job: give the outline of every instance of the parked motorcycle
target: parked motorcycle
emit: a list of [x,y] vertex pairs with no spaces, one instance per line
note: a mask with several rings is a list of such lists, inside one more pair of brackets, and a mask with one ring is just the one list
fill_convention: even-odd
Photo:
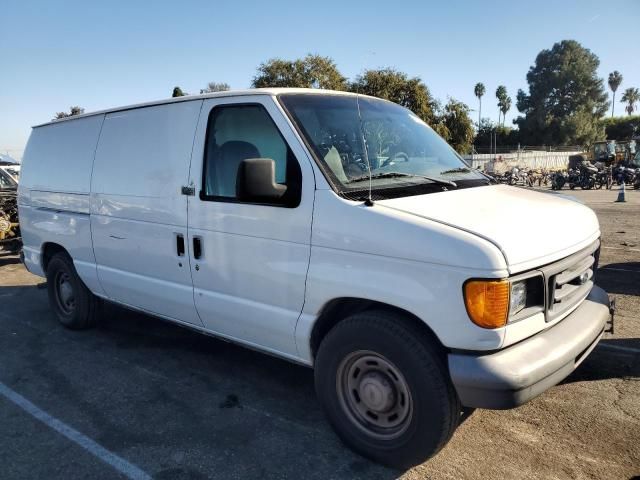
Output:
[[606,189],[611,189],[612,185],[612,170],[610,166],[599,169],[595,175],[595,187],[600,190],[602,187],[606,187]]
[[554,190],[561,190],[567,182],[568,174],[565,172],[558,171],[551,174],[551,188]]
[[636,169],[627,167],[621,164],[615,168],[614,178],[617,185],[622,185],[622,183],[633,185],[635,180],[636,174]]
[[567,173],[567,179],[566,179],[570,189],[573,190],[580,182],[580,173],[578,169],[570,168]]
[[594,188],[596,175],[599,169],[592,164],[588,162],[583,162],[579,167],[579,184],[582,189],[590,189]]

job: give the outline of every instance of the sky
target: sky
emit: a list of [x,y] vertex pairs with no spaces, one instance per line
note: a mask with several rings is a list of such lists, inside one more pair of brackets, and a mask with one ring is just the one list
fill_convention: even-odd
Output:
[[616,98],[616,113],[624,114],[619,92],[630,86],[640,87],[640,0],[579,1],[575,0],[499,1],[401,1],[388,2],[332,0],[308,3],[297,1],[163,1],[110,0],[103,2],[81,1],[3,0],[0,9],[0,151],[20,159],[32,125],[48,121],[58,112],[77,104],[89,111],[166,98],[177,84],[185,91],[196,93],[210,81],[227,82],[233,88],[248,88],[259,64],[275,56],[292,60],[313,52],[333,58],[342,74],[351,79],[368,68],[392,67],[422,79],[435,97],[445,102],[450,96],[470,105],[472,118],[477,118],[478,103],[472,89],[478,81],[486,85],[482,116],[497,120],[498,112],[494,93],[498,85],[505,84],[514,104],[507,116],[507,125],[518,113],[514,103],[518,88],[527,89],[526,74],[538,52],[564,39],[575,39],[600,57],[599,75],[606,79],[610,71],[619,70],[625,78]]

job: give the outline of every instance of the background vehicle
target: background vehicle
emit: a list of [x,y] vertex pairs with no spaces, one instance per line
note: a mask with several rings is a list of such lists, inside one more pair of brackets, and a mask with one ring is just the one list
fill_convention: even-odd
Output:
[[7,173],[17,182],[19,182],[20,168],[21,168],[19,164],[4,164],[0,162],[0,170],[4,170]]
[[20,231],[18,219],[17,190],[17,182],[5,171],[0,168],[0,251],[16,251],[20,249]]
[[[503,409],[520,405],[564,379],[595,347],[610,316],[609,298],[593,281],[600,245],[600,230],[594,212],[576,202],[525,189],[495,184],[469,166],[415,114],[390,102],[350,93],[291,89],[256,89],[179,98],[73,117],[35,127],[25,151],[19,192],[25,264],[33,274],[46,276],[51,308],[65,327],[79,329],[94,325],[99,299],[105,299],[313,367],[318,398],[337,434],[353,449],[380,462],[404,468],[420,463],[443,448],[458,426],[463,407]],[[517,230],[504,219],[528,218]]]
[[567,181],[568,176],[567,172],[561,171],[557,171],[551,174],[551,188],[554,190],[561,190]]

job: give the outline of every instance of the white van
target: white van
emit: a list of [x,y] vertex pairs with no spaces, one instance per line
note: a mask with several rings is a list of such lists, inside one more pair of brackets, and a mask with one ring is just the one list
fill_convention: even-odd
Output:
[[24,155],[19,200],[25,264],[30,272],[47,278],[51,306],[62,324],[75,330],[93,325],[100,298],[316,368],[315,379],[319,400],[336,432],[353,449],[388,466],[407,467],[421,462],[445,446],[459,423],[463,407],[502,409],[520,405],[561,381],[592,351],[613,315],[607,293],[593,284],[601,242],[596,214],[581,204],[552,195],[495,184],[468,165],[416,115],[393,103],[365,96],[320,90],[266,89],[191,96],[76,116],[34,127]]

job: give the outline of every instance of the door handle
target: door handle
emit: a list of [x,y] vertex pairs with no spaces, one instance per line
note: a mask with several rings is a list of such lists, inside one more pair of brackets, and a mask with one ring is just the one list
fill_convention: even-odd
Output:
[[193,255],[195,259],[200,259],[202,254],[202,250],[201,241],[200,237],[193,237]]
[[185,252],[185,247],[184,236],[181,234],[177,234],[176,239],[176,241],[177,255],[181,257],[184,256]]

